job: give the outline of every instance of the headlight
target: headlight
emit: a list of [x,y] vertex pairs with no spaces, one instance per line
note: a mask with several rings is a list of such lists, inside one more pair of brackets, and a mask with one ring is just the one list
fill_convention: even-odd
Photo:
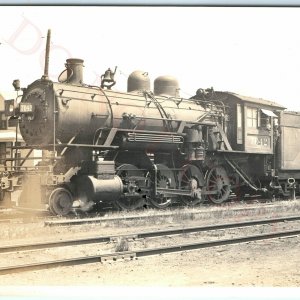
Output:
[[13,100],[5,100],[5,116],[14,116],[15,112],[15,101]]

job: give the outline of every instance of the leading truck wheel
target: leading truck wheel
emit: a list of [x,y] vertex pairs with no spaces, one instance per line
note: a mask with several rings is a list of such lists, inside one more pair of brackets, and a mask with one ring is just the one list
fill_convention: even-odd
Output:
[[206,188],[208,193],[207,196],[209,200],[216,204],[219,204],[227,200],[231,192],[230,181],[226,171],[223,166],[218,166],[211,168],[206,175]]
[[52,191],[49,197],[49,208],[52,213],[56,215],[64,216],[70,213],[73,203],[73,198],[72,194],[66,189],[61,187],[57,188]]

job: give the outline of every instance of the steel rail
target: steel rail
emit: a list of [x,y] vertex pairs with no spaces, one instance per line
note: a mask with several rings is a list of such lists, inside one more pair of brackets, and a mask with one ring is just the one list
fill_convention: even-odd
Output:
[[[109,221],[124,221],[140,219],[147,218],[163,217],[167,217],[174,216],[174,212],[168,212],[168,213],[153,215],[148,215],[142,214],[144,215],[127,216],[110,218],[108,217],[102,217],[84,218],[78,219],[56,220],[44,221],[44,225],[47,226],[58,226],[79,225],[91,223],[99,223]],[[247,207],[232,209],[232,212],[247,211],[251,211],[259,209],[269,208],[273,209],[274,208],[283,207],[280,205],[272,206]],[[185,214],[189,215],[210,214],[216,211],[197,211],[195,212],[189,212],[183,213],[183,215]],[[218,212],[222,212],[222,210],[218,210]]]
[[255,235],[230,239],[217,240],[206,242],[183,244],[172,246],[163,247],[148,249],[133,251],[120,252],[98,255],[94,256],[78,257],[67,259],[28,264],[0,268],[0,275],[36,270],[47,269],[62,266],[70,266],[94,263],[99,262],[114,261],[127,258],[131,259],[161,254],[181,252],[213,247],[226,245],[230,245],[270,239],[294,236],[300,235],[300,229],[297,230],[287,231],[265,234]]
[[10,245],[0,247],[0,253],[4,253],[16,251],[38,250],[39,249],[60,247],[77,245],[84,244],[101,243],[105,243],[118,240],[122,238],[133,239],[141,239],[145,238],[154,237],[166,236],[200,232],[226,229],[247,227],[259,225],[263,225],[283,222],[290,221],[300,221],[300,216],[292,216],[290,217],[282,217],[282,218],[258,220],[249,221],[233,223],[229,223],[214,225],[198,226],[172,229],[151,231],[147,232],[137,233],[124,234],[115,236],[96,236],[85,238],[72,239],[61,241],[45,241],[37,243],[28,244]]
[[60,220],[48,221],[44,221],[44,225],[47,226],[62,226],[75,225],[79,225],[91,223],[97,223],[109,221],[131,220],[141,219],[149,217],[149,218],[158,217],[166,217],[174,215],[174,213],[170,212],[170,213],[155,215],[144,215],[136,216],[138,215],[133,216],[113,217],[115,218],[104,217],[86,218],[78,219]]

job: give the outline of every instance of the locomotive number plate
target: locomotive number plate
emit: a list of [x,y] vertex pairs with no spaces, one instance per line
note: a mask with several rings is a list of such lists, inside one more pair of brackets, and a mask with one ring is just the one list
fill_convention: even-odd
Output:
[[271,137],[267,136],[248,135],[249,142],[249,146],[250,145],[254,147],[257,147],[270,148],[271,144],[270,143],[270,138]]
[[33,111],[33,107],[32,103],[20,103],[20,113],[32,113]]

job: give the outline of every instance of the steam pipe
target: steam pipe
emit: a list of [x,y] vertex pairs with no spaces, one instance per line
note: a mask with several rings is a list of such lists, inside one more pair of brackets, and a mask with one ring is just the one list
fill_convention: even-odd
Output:
[[51,35],[51,31],[52,30],[48,29],[47,35],[46,48],[45,59],[44,72],[44,76],[43,74],[42,79],[47,80],[48,78],[49,61],[50,45]]

